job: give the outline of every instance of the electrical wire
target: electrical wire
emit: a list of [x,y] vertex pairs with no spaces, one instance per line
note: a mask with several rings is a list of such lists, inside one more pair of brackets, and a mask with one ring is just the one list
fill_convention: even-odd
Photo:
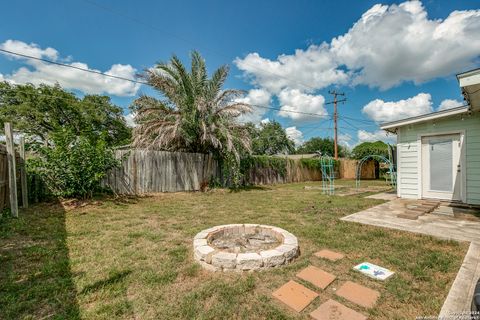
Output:
[[[192,45],[196,47],[202,47],[208,51],[226,59],[230,60],[232,58],[221,52],[214,50],[205,47],[195,43],[187,39],[168,32],[166,32],[164,28],[160,28],[156,26],[124,13],[114,8],[100,4],[94,1],[88,0],[78,0],[90,5],[133,22],[144,26],[156,31],[161,32],[173,38],[180,40],[185,43]],[[253,69],[263,72],[268,73],[276,77],[284,79],[298,84],[304,87],[314,90],[318,90],[318,88],[312,86],[279,74],[277,74],[266,69],[258,68],[258,66],[246,62],[243,63]]]
[[339,114],[339,118],[342,117],[340,118],[345,118],[350,120],[362,123],[371,123],[376,124],[376,122],[372,120],[364,119],[355,118],[342,115],[341,117]]
[[94,70],[79,67],[71,65],[50,60],[29,55],[11,51],[9,50],[1,49],[0,47],[0,52],[2,52],[13,55],[19,56],[30,59],[40,61],[51,64],[74,69],[95,74],[104,76],[116,79],[127,81],[138,84],[142,84],[149,85],[149,83],[119,76],[109,74]]
[[[33,56],[7,50],[0,48],[0,52],[4,52],[5,53],[19,56],[44,62],[51,64],[58,65],[63,67],[70,68],[82,71],[113,78],[130,82],[140,84],[151,86],[148,82],[140,81],[123,77],[107,74],[102,72],[84,68],[74,66],[42,58],[35,57]],[[321,114],[305,112],[281,108],[277,108],[257,105],[250,105],[252,106],[260,108],[275,110],[283,112],[300,114],[320,117],[324,118],[326,115]],[[230,101],[233,103],[234,101]]]
[[[325,118],[325,114],[320,114],[304,112],[286,109],[256,105],[251,105],[249,106],[255,107],[273,110],[285,112],[289,113],[293,113],[305,115],[315,116],[323,118]],[[52,95],[50,94],[38,92],[35,93],[31,92],[22,92],[22,94],[37,95],[38,95],[55,98],[58,99],[62,99],[71,101],[71,98]],[[12,92],[17,92],[13,89],[7,88],[0,88],[0,94],[2,90],[9,90]],[[95,104],[94,102],[88,102],[98,106],[100,104]],[[75,94],[75,98],[79,98],[76,96]],[[233,102],[235,101],[230,101]]]

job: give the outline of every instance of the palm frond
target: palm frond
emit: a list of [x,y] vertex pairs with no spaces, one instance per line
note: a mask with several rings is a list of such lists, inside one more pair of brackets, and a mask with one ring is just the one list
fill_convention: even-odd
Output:
[[132,107],[137,115],[136,120],[138,125],[133,132],[135,146],[175,151],[204,152],[213,152],[220,154],[227,152],[232,154],[238,159],[243,150],[250,151],[250,143],[249,132],[240,124],[235,121],[238,116],[252,111],[251,105],[234,101],[245,92],[238,90],[221,90],[228,76],[229,66],[223,66],[217,69],[209,79],[207,72],[205,61],[197,51],[191,53],[191,65],[188,71],[178,57],[174,56],[166,63],[158,63],[155,68],[146,70],[142,76],[157,90],[162,94],[165,100],[161,100],[146,96],[141,96],[133,102]]

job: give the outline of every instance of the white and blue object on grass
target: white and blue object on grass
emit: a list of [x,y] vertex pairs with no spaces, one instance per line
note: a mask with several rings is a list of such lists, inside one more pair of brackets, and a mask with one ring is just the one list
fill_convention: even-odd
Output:
[[364,262],[354,267],[354,269],[372,278],[379,280],[385,280],[392,276],[395,273],[390,270],[387,269],[368,262]]

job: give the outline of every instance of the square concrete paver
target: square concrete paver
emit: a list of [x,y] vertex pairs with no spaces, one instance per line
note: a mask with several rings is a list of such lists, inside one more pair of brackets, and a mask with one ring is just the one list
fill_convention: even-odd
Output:
[[378,300],[380,293],[377,291],[363,286],[349,281],[348,281],[340,287],[336,292],[337,295],[342,297],[350,301],[366,308],[372,308]]
[[311,318],[315,320],[365,320],[368,318],[362,314],[355,311],[335,301],[330,299],[317,308],[317,309],[310,313]]
[[321,269],[314,266],[310,266],[297,273],[297,277],[309,282],[323,290],[331,283],[336,279],[336,276],[324,271]]
[[272,295],[279,300],[284,303],[295,311],[300,312],[312,302],[318,295],[317,293],[294,281],[290,279],[290,281],[275,291]]
[[342,253],[335,252],[327,249],[324,249],[319,251],[314,254],[317,257],[327,259],[332,261],[336,261],[341,259],[345,257],[344,256]]

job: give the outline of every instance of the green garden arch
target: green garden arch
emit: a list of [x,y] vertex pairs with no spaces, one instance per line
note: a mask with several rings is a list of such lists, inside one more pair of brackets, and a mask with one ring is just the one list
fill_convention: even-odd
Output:
[[387,164],[389,168],[390,179],[390,183],[396,190],[396,174],[395,167],[391,160],[383,156],[379,155],[369,155],[362,158],[357,165],[356,170],[356,189],[360,186],[362,167],[365,162],[372,159]]
[[322,192],[323,194],[334,195],[335,193],[335,187],[334,183],[335,177],[335,162],[333,158],[329,156],[321,156],[320,159],[321,170],[322,176]]

